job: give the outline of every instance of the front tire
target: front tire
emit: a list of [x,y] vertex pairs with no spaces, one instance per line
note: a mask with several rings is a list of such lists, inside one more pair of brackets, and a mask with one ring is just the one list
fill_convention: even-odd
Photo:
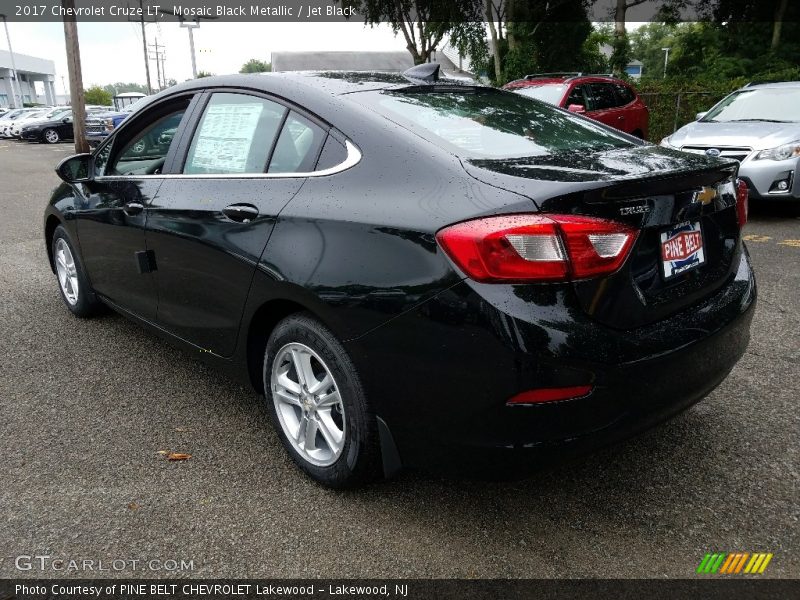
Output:
[[330,331],[310,315],[299,313],[286,318],[277,325],[267,343],[263,368],[263,382],[270,415],[284,447],[298,466],[315,481],[332,488],[353,487],[378,478],[380,474],[380,451],[376,418],[369,406],[357,372],[346,350]]
[[58,226],[53,234],[51,252],[62,299],[69,310],[78,317],[89,317],[100,313],[102,309],[102,304],[97,298],[90,286],[82,265],[66,231],[62,226]]
[[43,141],[49,144],[54,144],[60,141],[60,137],[58,132],[53,129],[46,129],[42,134]]

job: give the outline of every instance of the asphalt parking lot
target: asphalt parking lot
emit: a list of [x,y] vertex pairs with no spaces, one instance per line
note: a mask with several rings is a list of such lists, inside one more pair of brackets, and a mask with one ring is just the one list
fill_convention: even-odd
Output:
[[[77,321],[63,306],[43,251],[41,213],[57,180],[52,166],[73,150],[70,144],[48,146],[0,140],[0,357],[0,463],[0,577],[66,575],[51,569],[19,571],[17,557],[44,555],[66,560],[129,561],[126,569],[101,575],[239,577],[692,577],[704,553],[715,551],[774,552],[766,577],[800,577],[798,468],[800,464],[800,206],[751,206],[751,221],[745,231],[758,278],[760,297],[749,351],[722,386],[689,412],[633,440],[599,451],[587,459],[515,482],[497,483],[445,479],[420,473],[404,473],[391,481],[347,493],[327,491],[303,477],[286,457],[259,398],[117,315]],[[168,462],[159,451],[190,452],[188,462]],[[171,560],[187,564],[184,570],[173,570]]]

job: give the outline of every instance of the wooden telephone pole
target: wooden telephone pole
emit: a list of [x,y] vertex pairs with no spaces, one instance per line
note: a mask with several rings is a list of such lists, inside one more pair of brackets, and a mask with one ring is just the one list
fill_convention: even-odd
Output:
[[[89,148],[85,133],[85,122],[86,118],[84,94],[77,24],[74,16],[65,16],[74,13],[67,10],[63,18],[69,78],[75,148],[76,153],[88,153]],[[66,9],[74,9],[74,0],[61,0],[62,6]]]

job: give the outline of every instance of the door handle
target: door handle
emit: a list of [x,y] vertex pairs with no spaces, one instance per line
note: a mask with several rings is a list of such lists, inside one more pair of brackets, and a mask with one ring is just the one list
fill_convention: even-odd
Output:
[[624,116],[619,116],[618,119],[619,120],[621,121],[624,120]]
[[144,207],[141,203],[137,202],[130,202],[125,204],[123,208],[124,212],[128,215],[135,215],[141,213]]
[[249,204],[234,204],[228,206],[222,210],[224,215],[233,221],[244,223],[247,223],[256,218],[259,213],[258,208]]

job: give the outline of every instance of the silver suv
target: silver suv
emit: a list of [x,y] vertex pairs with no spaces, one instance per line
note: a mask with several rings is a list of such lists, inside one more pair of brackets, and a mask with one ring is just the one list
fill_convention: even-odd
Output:
[[730,94],[705,113],[698,113],[695,122],[689,123],[661,141],[661,145],[689,152],[736,159],[740,162],[740,177],[747,182],[751,199],[800,199],[800,184],[797,174],[800,163],[800,81],[783,83],[750,84]]

